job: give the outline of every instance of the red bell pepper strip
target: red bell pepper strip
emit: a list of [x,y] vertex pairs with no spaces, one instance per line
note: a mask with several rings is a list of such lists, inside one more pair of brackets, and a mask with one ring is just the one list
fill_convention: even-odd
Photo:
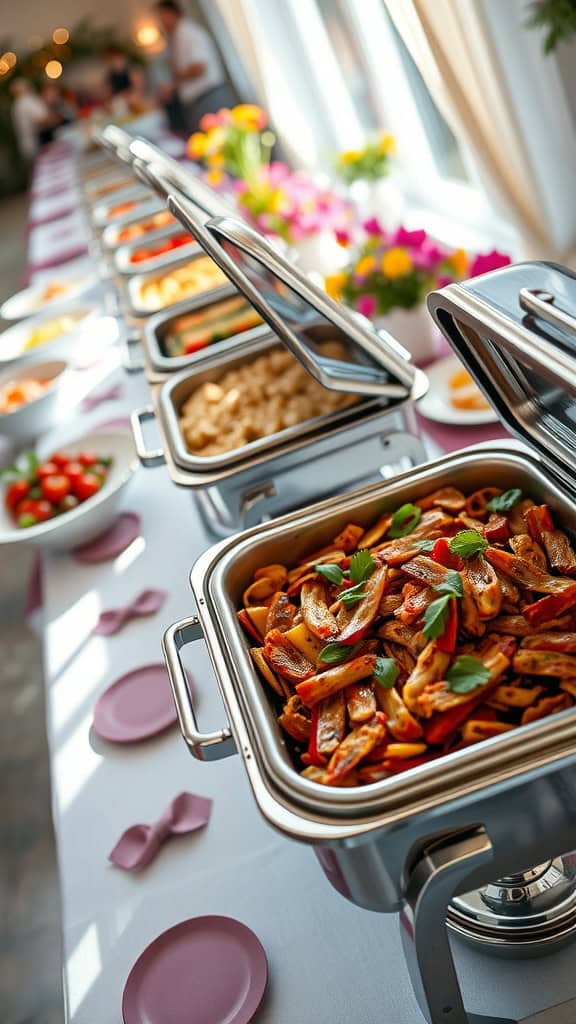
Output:
[[438,650],[451,654],[455,651],[458,629],[458,613],[457,600],[453,597],[450,602],[450,609],[444,632],[437,638],[436,643]]
[[241,609],[237,614],[237,618],[251,636],[257,640],[258,644],[262,644],[262,638],[253,623],[245,609]]
[[472,710],[485,698],[482,694],[479,699],[474,701],[468,701],[464,704],[454,707],[448,711],[436,713],[424,727],[424,738],[428,744],[435,746],[444,743],[458,732],[461,726],[470,715]]
[[547,505],[529,507],[524,516],[528,531],[532,539],[542,543],[542,532],[552,532],[555,528],[550,511]]
[[320,754],[317,747],[318,731],[319,707],[315,706],[312,710],[311,717],[311,730],[306,759],[307,764],[319,767],[325,767],[327,763],[327,759]]
[[449,546],[449,541],[443,537],[435,541],[431,554],[432,560],[441,565],[449,569],[456,570],[460,570],[463,564],[462,559],[458,556],[452,553]]
[[493,516],[486,525],[484,529],[484,534],[485,538],[490,544],[497,543],[504,543],[510,538],[511,534],[509,520],[504,516]]
[[522,611],[524,618],[528,621],[531,626],[537,626],[554,618],[562,614],[575,605],[576,605],[576,584],[559,594],[550,594],[524,607]]

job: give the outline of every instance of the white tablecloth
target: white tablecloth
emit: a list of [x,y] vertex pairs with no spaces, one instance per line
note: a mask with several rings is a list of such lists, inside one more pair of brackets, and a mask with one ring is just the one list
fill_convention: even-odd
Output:
[[[64,981],[67,1024],[120,1024],[123,985],[138,955],[162,930],[193,915],[222,914],[239,918],[256,931],[267,953],[270,971],[269,987],[257,1019],[261,1024],[422,1024],[402,955],[396,918],[371,914],[350,905],[330,887],[310,850],[274,832],[259,816],[239,757],[203,764],[191,758],[176,727],[154,740],[127,747],[105,744],[91,734],[94,701],[121,674],[143,664],[161,661],[160,637],[167,624],[194,612],[187,576],[195,558],[209,543],[189,491],[173,486],[164,467],[138,471],[125,494],[124,505],[142,516],[142,537],[113,562],[99,566],[83,566],[67,555],[43,556],[45,669],[54,817],[63,906]],[[574,995],[571,949],[533,964],[494,961],[458,945],[458,966],[469,1006],[504,1017],[532,1012]],[[134,876],[112,867],[106,858],[122,831],[132,823],[154,821],[177,793],[186,789],[214,799],[211,822],[204,831],[169,842],[142,875]],[[164,588],[170,593],[159,615],[131,623],[117,636],[105,638],[90,635],[100,611],[125,603],[149,585]],[[186,652],[186,664],[194,676],[201,723],[207,730],[223,724],[224,714],[206,651],[201,643]],[[123,379],[124,396],[83,416],[87,432],[104,420],[121,417],[149,400],[143,377],[126,377],[116,368],[104,386]],[[54,447],[60,446],[72,425],[63,423],[54,434]]]

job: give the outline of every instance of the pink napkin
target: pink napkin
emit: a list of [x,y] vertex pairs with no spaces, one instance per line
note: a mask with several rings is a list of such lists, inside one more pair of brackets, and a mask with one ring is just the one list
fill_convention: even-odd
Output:
[[211,818],[212,800],[187,792],[182,792],[172,801],[167,810],[158,821],[151,825],[135,825],[128,828],[122,835],[114,848],[109,855],[109,860],[118,867],[129,871],[142,869],[154,859],[163,843],[172,836],[190,833],[206,826]]
[[510,434],[500,422],[474,426],[442,424],[428,419],[417,413],[418,424],[421,432],[426,434],[440,446],[444,452],[451,452],[468,446],[502,438],[509,438]]
[[121,398],[123,394],[123,388],[121,384],[117,384],[107,389],[95,394],[86,395],[81,404],[82,411],[91,411],[103,403]]

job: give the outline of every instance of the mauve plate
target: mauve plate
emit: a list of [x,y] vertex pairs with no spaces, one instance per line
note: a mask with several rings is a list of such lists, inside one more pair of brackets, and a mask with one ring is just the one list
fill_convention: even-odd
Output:
[[249,1024],[261,1002],[267,984],[267,962],[264,950],[256,935],[246,926],[233,918],[221,916],[205,916],[187,920],[165,931],[145,949],[130,972],[123,994],[122,1009],[124,1024]]
[[176,722],[177,714],[165,665],[161,663],[142,666],[122,676],[101,695],[94,708],[93,725],[98,737],[111,742],[128,743],[140,741],[160,733]]
[[128,548],[140,534],[141,524],[140,518],[136,513],[122,512],[118,516],[110,528],[94,540],[76,549],[72,553],[77,561],[87,564],[97,564],[112,560]]

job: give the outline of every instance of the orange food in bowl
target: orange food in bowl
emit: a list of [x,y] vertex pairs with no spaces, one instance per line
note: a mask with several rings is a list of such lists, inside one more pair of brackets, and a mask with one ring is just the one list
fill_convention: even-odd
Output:
[[477,411],[486,410],[491,407],[466,369],[462,367],[449,378],[450,402],[453,407],[459,409]]
[[31,378],[22,378],[11,381],[0,387],[0,415],[10,413],[36,399],[41,397],[49,386],[54,382],[50,379],[44,380],[38,380]]

